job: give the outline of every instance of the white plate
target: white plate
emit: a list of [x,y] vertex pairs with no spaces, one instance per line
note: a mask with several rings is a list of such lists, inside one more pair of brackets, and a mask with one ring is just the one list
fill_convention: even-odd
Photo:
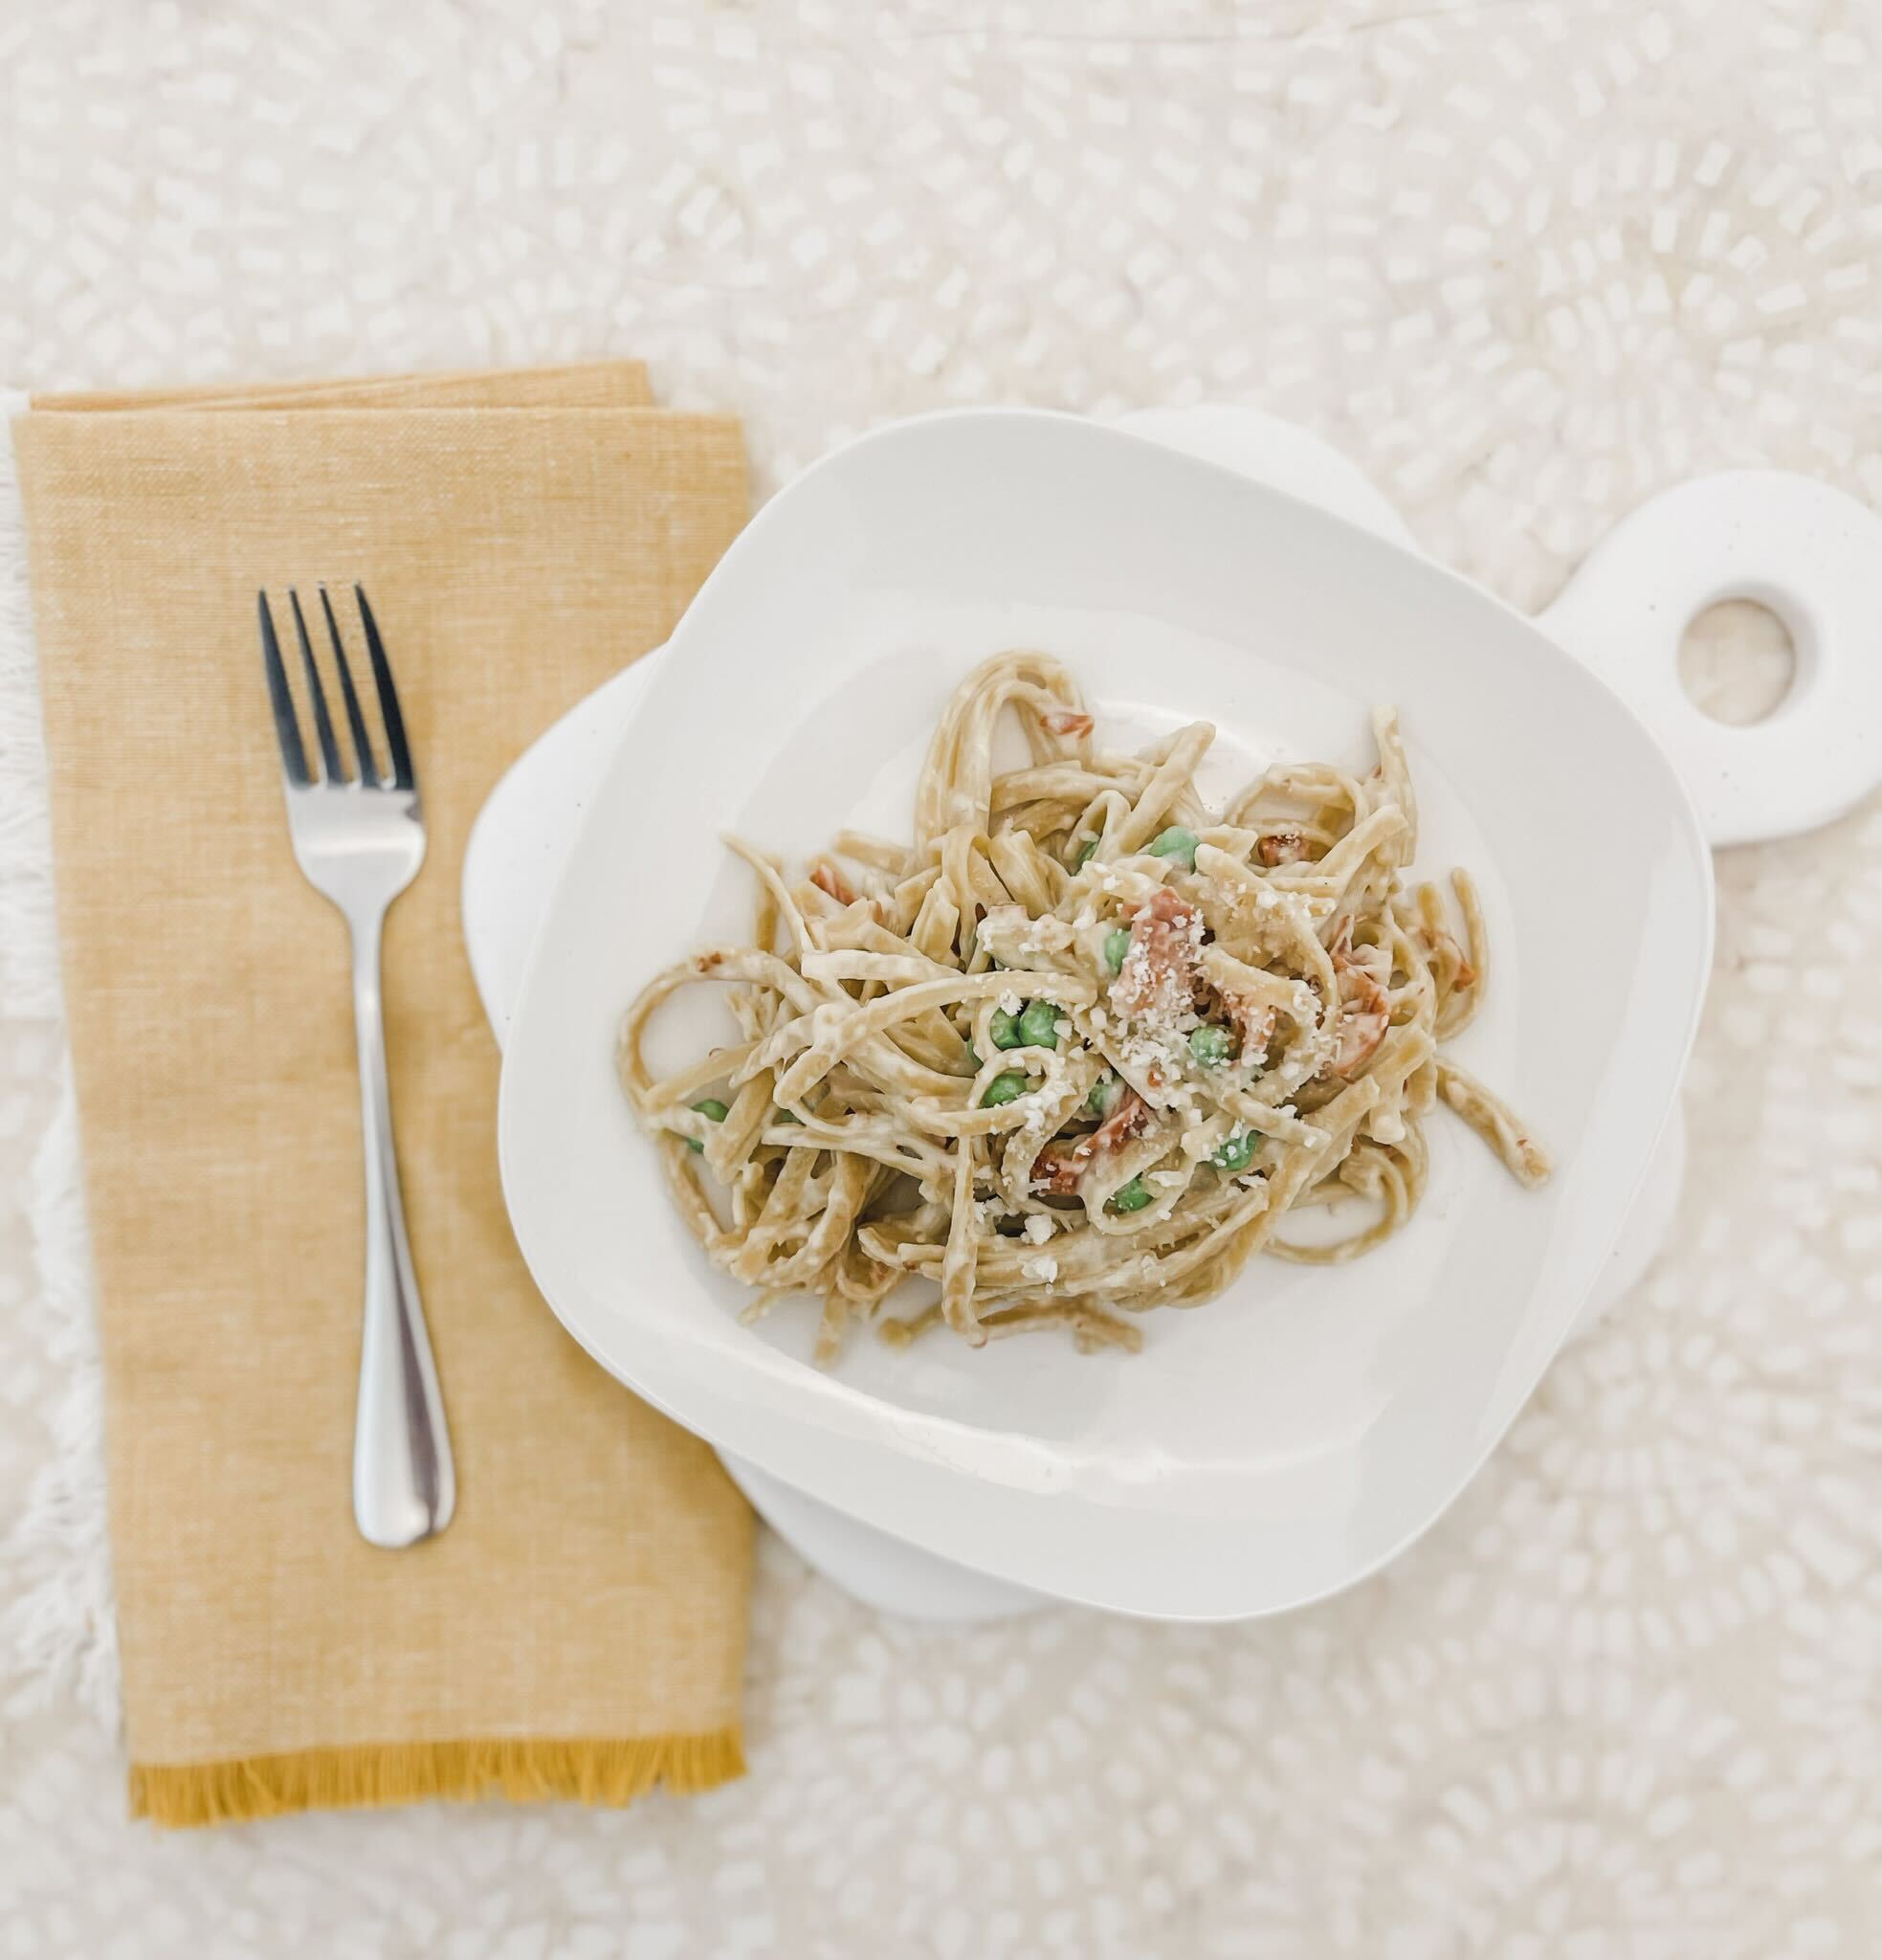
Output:
[[[562,865],[579,834],[584,813],[666,654],[658,648],[596,690],[538,739],[493,791],[474,826],[464,856],[462,901],[466,948],[495,1034],[503,1043],[529,953]],[[771,1527],[821,1574],[867,1605],[906,1617],[955,1622],[1007,1615],[1050,1604],[1049,1596],[940,1558],[804,1494],[726,1451],[724,1467]],[[1405,546],[1413,542],[1400,515],[1353,463],[1309,432],[1244,405],[1220,404],[1132,411],[1119,425],[1175,448],[1230,467]],[[1643,1191],[1570,1339],[1581,1338],[1630,1288],[1655,1254],[1671,1223],[1682,1181],[1683,1133],[1676,1103]],[[1671,667],[1672,646],[1639,648],[1639,617],[1655,600],[1635,575],[1610,577],[1599,568],[1579,576],[1549,615],[1575,610],[1590,647],[1633,642],[1650,671],[1655,654]],[[1842,619],[1820,580],[1784,590],[1791,615],[1820,618],[1853,644],[1862,640],[1861,621]],[[1802,501],[1793,480],[1762,474],[1757,480],[1760,536],[1797,531],[1780,521]],[[1671,492],[1694,519],[1693,534],[1720,540],[1721,560],[1735,532],[1734,508],[1691,509],[1717,481]],[[1871,564],[1875,539],[1849,536],[1849,562]],[[1768,591],[1780,586],[1782,567],[1760,564],[1757,583]],[[1605,567],[1617,565],[1612,540],[1599,555]],[[1657,518],[1650,505],[1626,523]],[[1809,503],[1821,503],[1819,486],[1809,485]],[[1779,781],[1760,766],[1760,782]],[[1720,563],[1721,580],[1738,568]]]
[[[1162,1616],[1236,1617],[1300,1603],[1363,1575],[1436,1517],[1509,1423],[1597,1278],[1650,1158],[1688,1052],[1710,952],[1710,863],[1689,802],[1656,746],[1611,695],[1518,615],[1430,564],[1227,471],[1074,419],[995,411],[897,425],[831,457],[776,499],[741,538],[694,605],[589,813],[539,939],[507,1045],[499,1133],[505,1186],[521,1247],[555,1311],[608,1368],[689,1427],[824,1502],[950,1559],[1059,1595]],[[1543,1193],[1523,1194],[1456,1125],[1437,1131],[1431,1196],[1417,1222],[1374,1258],[1330,1273],[1261,1263],[1208,1308],[1150,1318],[1143,1356],[1079,1358],[1048,1338],[970,1353],[937,1336],[899,1355],[864,1339],[830,1376],[807,1367],[808,1314],[783,1307],[761,1334],[737,1325],[738,1290],[706,1271],[614,1086],[609,1058],[621,1008],[651,970],[697,942],[742,929],[745,880],[710,841],[725,827],[803,851],[847,821],[902,832],[917,763],[946,692],[979,657],[1009,643],[1046,644],[1073,660],[1107,721],[1131,735],[1206,714],[1246,768],[1278,754],[1363,757],[1368,703],[1400,702],[1426,816],[1421,868],[1466,862],[1480,876],[1497,962],[1491,1004],[1460,1056],[1511,1094],[1561,1164]]]

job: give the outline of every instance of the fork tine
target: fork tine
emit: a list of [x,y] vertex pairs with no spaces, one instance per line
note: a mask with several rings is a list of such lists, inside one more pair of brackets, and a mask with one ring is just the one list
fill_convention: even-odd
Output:
[[415,790],[415,777],[399,703],[387,657],[374,616],[362,587],[356,584],[353,589],[362,617],[387,730],[395,784],[400,790]]
[[259,627],[267,683],[285,773],[292,785],[308,788],[311,783],[295,709],[265,589],[257,591]]
[[342,763],[322,684],[313,654],[304,617],[297,590],[290,589],[289,596],[299,639],[326,780],[333,785],[346,781],[346,773]]
[[322,584],[320,589],[320,595],[339,677],[346,718],[359,761],[360,780],[364,788],[379,787],[381,779],[342,638],[326,587]]

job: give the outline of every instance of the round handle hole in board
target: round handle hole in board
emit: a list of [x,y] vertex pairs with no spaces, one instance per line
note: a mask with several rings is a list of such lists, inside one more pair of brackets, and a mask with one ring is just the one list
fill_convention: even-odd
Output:
[[1748,725],[1768,720],[1789,697],[1797,677],[1797,650],[1785,622],[1768,607],[1748,598],[1727,598],[1705,607],[1687,624],[1678,650],[1678,671],[1682,688],[1694,706],[1711,720],[1729,725]]

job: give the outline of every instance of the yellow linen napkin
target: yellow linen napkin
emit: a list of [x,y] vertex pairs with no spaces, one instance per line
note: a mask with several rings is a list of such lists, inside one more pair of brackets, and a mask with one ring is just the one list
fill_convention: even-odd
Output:
[[[662,638],[745,517],[744,456],[735,422],[615,404],[645,398],[642,371],[627,365],[549,375],[453,377],[162,402],[64,396],[15,420],[50,756],[57,902],[106,1381],[109,1486],[133,1810],[171,1824],[479,1792],[621,1802],[654,1782],[697,1789],[737,1773],[750,1518],[708,1450],[611,1383],[565,1335],[534,1290],[509,1234],[495,1162],[496,1058],[460,940],[457,883],[467,832],[483,796],[517,751],[581,695]],[[256,589],[366,588],[389,647],[426,804],[428,861],[387,921],[385,992],[395,1118],[411,1240],[456,1453],[458,1511],[442,1537],[403,1552],[373,1549],[353,1529],[349,1481],[365,1230],[345,926],[293,863],[255,634]]]

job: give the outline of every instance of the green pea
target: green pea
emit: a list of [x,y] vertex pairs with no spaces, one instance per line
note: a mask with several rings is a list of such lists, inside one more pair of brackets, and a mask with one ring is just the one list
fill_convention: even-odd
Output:
[[1020,1017],[997,1008],[989,1019],[989,1032],[995,1048],[1007,1050],[1023,1045],[1024,1038],[1019,1030]]
[[1256,1146],[1256,1134],[1251,1130],[1243,1130],[1232,1134],[1221,1144],[1211,1155],[1210,1162],[1218,1169],[1233,1173],[1246,1170],[1251,1164]]
[[780,1107],[777,1112],[778,1121],[782,1124],[796,1125],[801,1125],[802,1120],[791,1109]]
[[1190,1032],[1188,1045],[1193,1058],[1204,1067],[1219,1067],[1229,1060],[1233,1043],[1229,1031],[1217,1025],[1206,1023]]
[[1161,833],[1146,848],[1148,854],[1181,864],[1186,870],[1195,871],[1198,837],[1194,832],[1183,826],[1172,826]]
[[1114,928],[1106,934],[1102,944],[1102,958],[1107,972],[1115,976],[1119,972],[1131,940],[1131,933],[1125,928]]
[[[723,1122],[729,1113],[728,1106],[722,1102],[715,1098],[707,1098],[691,1104],[693,1111],[704,1115],[714,1122]],[[688,1147],[697,1152],[703,1153],[703,1144],[695,1138],[686,1139]]]
[[1056,1049],[1058,1037],[1057,1032],[1058,1011],[1054,1004],[1046,1000],[1035,1000],[1028,1004],[1015,1025],[1022,1045]]
[[993,1107],[1011,1103],[1026,1092],[1029,1078],[1021,1071],[1007,1071],[994,1078],[984,1092],[979,1105],[983,1107]]
[[1082,869],[1096,852],[1100,839],[1094,837],[1086,840],[1079,850],[1074,861],[1074,869]]
[[966,1057],[973,1069],[977,1072],[982,1064],[982,1058],[970,1041],[965,1041],[963,1045]]
[[1109,1115],[1117,1103],[1122,1092],[1122,1080],[1113,1072],[1106,1071],[1093,1085],[1087,1097],[1085,1106],[1088,1112],[1101,1119]]
[[1119,1188],[1109,1200],[1110,1209],[1120,1214],[1130,1214],[1148,1206],[1152,1201],[1152,1194],[1144,1185],[1140,1176],[1136,1176]]

